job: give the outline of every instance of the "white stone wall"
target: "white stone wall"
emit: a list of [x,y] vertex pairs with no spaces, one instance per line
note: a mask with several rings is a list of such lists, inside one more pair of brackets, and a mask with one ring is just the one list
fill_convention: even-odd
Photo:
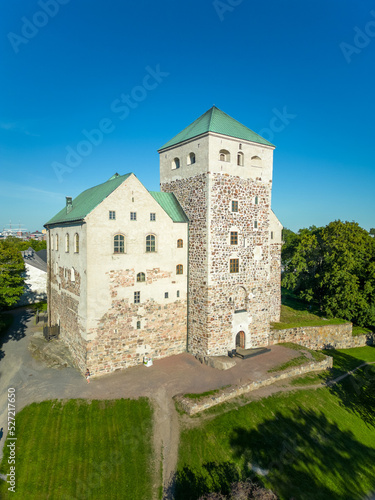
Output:
[[[113,298],[110,292],[112,284],[113,273],[131,270],[135,277],[140,272],[151,273],[158,268],[158,279],[150,283],[135,283],[134,287],[117,287],[117,300],[126,300],[130,303],[134,303],[134,291],[141,291],[141,303],[151,300],[163,305],[175,302],[178,290],[182,300],[186,300],[187,290],[187,223],[174,223],[136,177],[132,175],[123,183],[86,217],[87,225],[87,242],[89,250],[87,264],[88,282],[87,297],[88,309],[87,314],[88,318],[87,329],[90,333],[88,339],[93,340],[97,334],[96,329],[101,318],[112,306]],[[125,236],[125,254],[114,254],[113,239],[117,233]],[[149,233],[156,236],[156,252],[146,252],[146,237]],[[183,264],[183,275],[176,275],[177,264]],[[109,220],[109,210],[116,211],[116,220]],[[137,212],[137,221],[130,220],[130,212]],[[183,248],[177,248],[177,239],[182,239],[184,243]],[[155,221],[150,221],[150,213],[155,213]],[[165,299],[166,291],[170,297]]]
[[[260,180],[266,183],[272,182],[273,156],[273,151],[274,147],[258,144],[248,141],[212,133],[211,132],[202,136],[171,147],[160,152],[160,170],[161,184],[173,181],[179,179],[184,179],[196,176],[202,173],[226,173],[247,179]],[[220,161],[219,154],[222,149],[229,151],[230,155],[230,161]],[[192,165],[188,165],[188,156],[190,152],[195,153],[196,162]],[[240,151],[243,155],[243,166],[237,166],[237,155]],[[173,161],[176,157],[180,159],[180,169],[173,169]],[[255,156],[261,157],[261,163],[250,159]]]
[[21,297],[17,305],[23,305],[30,304],[42,301],[47,299],[47,273],[25,262],[25,289],[24,293]]

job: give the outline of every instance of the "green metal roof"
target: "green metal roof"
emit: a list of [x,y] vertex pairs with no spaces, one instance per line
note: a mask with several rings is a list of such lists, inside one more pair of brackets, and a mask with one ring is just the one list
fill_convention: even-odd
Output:
[[131,175],[131,173],[120,176],[120,175],[116,174],[107,181],[99,185],[86,190],[73,199],[71,212],[67,213],[66,206],[44,225],[46,226],[59,223],[70,222],[84,219],[87,215],[107,197]]
[[158,203],[171,218],[175,222],[188,222],[188,219],[177,199],[173,193],[161,192],[150,192],[151,195]]
[[272,144],[219,109],[214,106],[182,131],[169,141],[161,148],[158,151],[165,149],[208,132],[214,132],[220,134],[274,147]]

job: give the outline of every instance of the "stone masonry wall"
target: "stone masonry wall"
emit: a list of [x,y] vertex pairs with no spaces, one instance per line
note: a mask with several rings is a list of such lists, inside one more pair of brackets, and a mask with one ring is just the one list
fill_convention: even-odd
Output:
[[280,322],[281,302],[281,252],[282,244],[274,244],[270,244],[270,256],[271,260],[270,267],[270,284],[271,288],[270,299],[270,322]]
[[[91,375],[95,376],[136,365],[142,364],[144,355],[156,359],[181,353],[186,351],[187,324],[187,301],[180,299],[163,304],[150,299],[135,304],[132,299],[120,297],[127,288],[132,298],[136,281],[136,272],[133,268],[125,270],[109,271],[111,307],[99,321],[96,329],[92,329],[87,333],[95,334],[95,338],[87,342],[87,362]],[[172,277],[170,272],[155,268],[146,271],[144,286],[159,287],[158,281],[167,279]]]
[[[162,306],[154,301],[148,301],[139,305],[130,303],[126,300],[114,300],[112,308],[100,321],[96,338],[87,342],[87,364],[92,375],[95,376],[136,365],[142,363],[144,355],[156,359],[186,352],[186,301],[177,301]],[[141,328],[137,330],[137,321],[141,321]]]
[[208,307],[207,266],[208,259],[207,252],[208,243],[207,239],[208,231],[207,225],[208,187],[208,180],[206,174],[200,174],[195,177],[162,184],[160,189],[165,192],[173,192],[189,218],[189,279],[188,283],[189,297],[188,324],[188,351],[195,353],[207,353],[210,334],[207,327]]
[[279,381],[312,372],[325,370],[333,367],[333,358],[328,356],[323,361],[317,362],[310,362],[292,369],[277,374],[263,380],[249,382],[243,385],[221,389],[218,393],[213,396],[209,396],[198,399],[193,399],[182,396],[176,396],[175,399],[185,412],[191,415],[198,413],[219,404],[252,391],[274,384]]
[[[271,182],[265,183],[259,180],[247,179],[225,173],[217,173],[198,176],[162,184],[162,190],[174,193],[187,214],[189,219],[189,352],[207,355],[222,355],[236,346],[233,328],[233,316],[238,305],[234,299],[238,295],[240,287],[244,294],[243,303],[248,314],[246,322],[247,348],[268,345],[269,323],[280,315],[280,257],[281,245],[270,245],[269,223]],[[231,258],[239,258],[240,273],[229,273],[229,263]],[[230,238],[231,231],[238,231],[238,245],[231,245]],[[238,212],[231,212],[231,200],[238,201]],[[255,219],[258,227],[254,228]]]
[[79,273],[75,272],[75,279],[73,283],[71,280],[71,269],[66,269],[59,266],[57,275],[52,273],[50,293],[48,300],[50,304],[50,312],[51,316],[50,321],[51,325],[60,324],[60,338],[68,346],[77,367],[83,372],[86,368],[86,341],[82,338],[83,328],[80,322],[78,311],[80,295],[80,285],[81,279]]
[[280,330],[272,330],[270,336],[270,345],[287,342],[290,342],[304,346],[314,350],[327,349],[335,348],[336,349],[344,349],[375,344],[375,335],[366,335],[352,336],[352,323],[345,324],[320,326],[314,327],[302,327]]
[[[268,339],[272,290],[270,278],[269,231],[269,222],[271,183],[264,183],[259,180],[247,179],[227,174],[212,174],[210,193],[210,249],[211,255],[210,264],[210,290],[209,327],[214,333],[211,337],[210,354],[219,355],[234,347],[233,342],[232,317],[236,310],[241,306],[229,301],[230,295],[235,295],[239,287],[243,288],[247,297],[246,308],[248,315],[248,330],[245,347],[255,347],[268,345]],[[239,258],[239,273],[229,273],[229,263],[231,258]],[[238,232],[238,245],[231,245],[230,237],[231,230]],[[238,212],[231,212],[231,200],[238,200]],[[253,227],[257,220],[257,228]]]

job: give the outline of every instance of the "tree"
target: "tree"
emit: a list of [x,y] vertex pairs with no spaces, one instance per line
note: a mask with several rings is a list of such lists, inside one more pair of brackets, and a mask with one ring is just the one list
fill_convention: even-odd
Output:
[[283,247],[282,258],[284,269],[282,281],[283,286],[294,291],[297,295],[309,302],[313,301],[318,303],[323,313],[329,316],[336,316],[352,321],[361,326],[375,324],[375,240],[355,222],[346,222],[337,221],[330,223],[327,227],[303,229]]
[[16,303],[22,294],[24,289],[24,278],[22,274],[24,270],[24,264],[21,253],[12,243],[13,242],[4,241],[0,241],[0,310],[13,305]]

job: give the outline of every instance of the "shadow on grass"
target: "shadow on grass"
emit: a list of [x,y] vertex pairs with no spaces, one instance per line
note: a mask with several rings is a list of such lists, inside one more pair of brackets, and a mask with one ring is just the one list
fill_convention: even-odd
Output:
[[348,410],[362,419],[368,427],[375,427],[375,365],[367,365],[341,381],[341,382],[328,388],[333,394],[339,398],[340,404]]
[[34,314],[33,310],[26,309],[17,309],[11,313],[5,312],[0,315],[0,360],[5,356],[5,352],[2,348],[5,343],[12,340],[17,341],[25,337],[27,328],[27,324],[30,319]]
[[324,414],[309,410],[305,411],[300,409],[293,412],[289,417],[279,412],[263,422],[255,429],[240,427],[233,429],[230,441],[234,461],[219,463],[214,462],[206,463],[199,469],[185,467],[176,474],[176,500],[195,499],[211,491],[226,493],[231,482],[241,479],[256,477],[255,472],[261,473],[257,479],[263,482],[265,487],[270,488],[282,498],[292,498],[305,500],[320,499],[339,500],[360,499],[370,490],[375,487],[375,450],[359,442],[351,431],[342,431],[338,425],[328,420]]
[[301,311],[307,311],[312,314],[319,316],[323,316],[320,310],[318,305],[314,303],[309,303],[297,297],[294,293],[289,290],[282,288],[281,303],[293,309]]

